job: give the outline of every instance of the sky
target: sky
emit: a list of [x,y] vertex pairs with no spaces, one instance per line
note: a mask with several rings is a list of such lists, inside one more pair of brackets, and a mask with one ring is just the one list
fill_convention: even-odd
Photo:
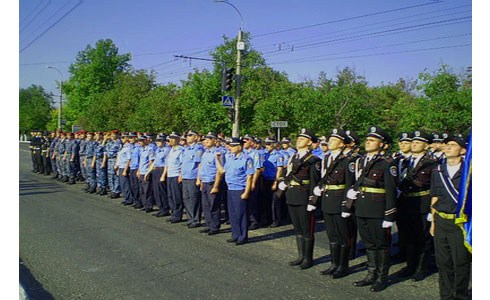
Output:
[[[209,59],[209,51],[221,44],[223,35],[235,38],[242,20],[232,5],[236,7],[243,19],[244,30],[252,33],[251,47],[262,53],[268,65],[277,70],[286,72],[292,81],[316,80],[322,70],[332,79],[340,68],[349,67],[367,79],[369,85],[373,86],[395,82],[400,78],[415,79],[423,70],[436,71],[443,64],[448,64],[457,74],[472,66],[472,2],[465,0],[432,1],[428,0],[372,0],[368,1],[350,0],[337,1],[317,0],[230,0],[231,5],[210,0],[117,0],[20,0],[19,6],[19,84],[22,89],[34,84],[43,86],[48,92],[58,93],[56,81],[69,79],[69,65],[74,62],[78,52],[102,39],[111,39],[122,53],[132,53],[130,64],[136,69],[156,70],[158,83],[180,83],[192,69],[212,68],[211,62],[174,58],[175,54]],[[47,65],[57,69],[47,69]]]

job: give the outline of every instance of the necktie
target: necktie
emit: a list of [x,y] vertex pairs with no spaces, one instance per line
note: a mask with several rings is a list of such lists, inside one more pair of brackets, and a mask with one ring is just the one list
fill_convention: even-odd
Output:
[[368,158],[367,156],[364,162],[364,167],[366,167],[369,162],[370,158],[369,160],[369,156]]
[[410,168],[413,168],[415,164],[415,158],[413,157],[411,157],[409,165]]

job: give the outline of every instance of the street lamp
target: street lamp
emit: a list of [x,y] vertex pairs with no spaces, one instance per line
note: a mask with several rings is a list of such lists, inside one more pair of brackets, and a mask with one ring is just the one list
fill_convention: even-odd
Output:
[[51,69],[58,71],[61,77],[60,84],[60,97],[59,104],[58,123],[58,129],[61,130],[62,130],[61,118],[62,116],[62,90],[63,80],[63,76],[62,72],[58,69],[54,67],[50,66],[46,66],[46,68]]
[[219,3],[225,3],[229,5],[237,12],[240,17],[241,21],[240,28],[238,33],[237,42],[237,48],[236,71],[236,75],[235,79],[236,85],[235,110],[234,118],[234,122],[232,130],[232,137],[238,137],[240,132],[239,127],[240,114],[239,113],[240,94],[241,78],[241,52],[246,48],[242,40],[243,34],[244,23],[243,18],[239,10],[231,3],[225,0],[214,0],[214,2]]

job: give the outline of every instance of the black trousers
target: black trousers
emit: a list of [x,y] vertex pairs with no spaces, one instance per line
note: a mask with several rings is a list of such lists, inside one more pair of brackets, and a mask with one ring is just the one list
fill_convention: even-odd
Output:
[[274,192],[272,190],[272,186],[274,182],[274,180],[265,180],[264,178],[262,186],[263,189],[259,196],[260,196],[259,204],[261,207],[261,224],[264,225],[269,225],[272,223],[273,219],[273,206],[272,208],[273,196]]
[[439,270],[439,290],[441,299],[468,299],[468,290],[471,268],[471,255],[464,245],[464,237],[462,231],[454,222],[454,220],[448,220],[443,218],[436,214],[434,218],[435,226],[435,234],[434,239],[436,263]]
[[314,211],[306,211],[307,205],[292,205],[288,204],[288,207],[294,229],[296,235],[301,235],[305,238],[314,239],[314,223],[315,225]]
[[425,260],[427,260],[431,253],[433,239],[429,232],[430,230],[430,223],[426,219],[427,215],[418,213],[407,214],[402,212],[398,216],[397,223],[399,231],[399,236],[402,243],[399,244],[401,251],[407,255],[407,267],[411,269],[416,268],[418,262],[422,255],[425,255]]
[[130,180],[131,202],[132,203],[141,205],[142,204],[139,191],[139,180],[137,176],[136,177],[137,169],[131,169],[130,172]]
[[152,172],[151,177],[152,175],[153,193],[155,202],[158,207],[160,212],[165,213],[169,213],[170,209],[168,201],[167,190],[167,186],[165,182],[161,182],[160,180],[161,176],[163,173],[163,167],[156,167]]
[[357,224],[359,232],[361,238],[365,244],[367,250],[376,251],[389,251],[391,244],[391,228],[382,228],[383,219],[371,218],[357,217]]
[[350,246],[352,236],[353,236],[354,232],[352,232],[352,225],[350,224],[352,221],[352,217],[344,218],[339,214],[333,214],[323,213],[325,224],[326,233],[330,243],[338,243],[343,246]]
[[148,181],[144,180],[145,175],[140,175],[139,182],[140,180],[140,193],[141,201],[145,209],[151,209],[153,206],[153,196],[151,174],[148,177]]

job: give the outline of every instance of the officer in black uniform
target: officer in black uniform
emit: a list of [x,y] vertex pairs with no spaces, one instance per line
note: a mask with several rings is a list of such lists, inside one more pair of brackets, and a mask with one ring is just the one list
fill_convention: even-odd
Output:
[[[360,151],[360,140],[358,136],[354,130],[346,130],[345,132],[351,143],[345,145],[344,155],[349,156],[354,163],[361,156]],[[350,232],[354,233],[352,234],[350,243],[351,247],[350,259],[354,259],[357,254],[357,239],[358,235],[357,224],[357,220],[355,217],[355,203],[352,203],[351,207],[350,212],[352,216],[351,221],[349,224],[351,227]]]
[[395,208],[396,188],[397,168],[392,159],[382,155],[385,145],[385,141],[390,141],[388,134],[381,128],[373,126],[367,135],[365,145],[366,154],[355,162],[356,181],[352,188],[348,190],[346,195],[349,200],[342,205],[343,212],[350,213],[350,200],[355,201],[355,213],[361,238],[366,246],[368,265],[368,274],[363,280],[354,282],[354,286],[363,286],[372,285],[370,291],[377,292],[384,290],[386,286],[390,263],[391,229],[395,220],[396,206]]
[[317,140],[311,131],[303,128],[298,136],[296,144],[298,152],[290,158],[287,168],[287,172],[285,177],[278,185],[279,190],[286,191],[286,200],[296,236],[296,241],[299,255],[296,260],[289,262],[289,265],[293,266],[300,265],[300,269],[305,269],[310,268],[313,264],[314,232],[314,207],[311,201],[314,196],[313,189],[318,183],[320,176],[320,161],[309,149],[312,143]]
[[[344,155],[345,144],[350,144],[350,140],[343,129],[333,129],[328,138],[328,148],[331,150],[325,155],[321,165],[321,178],[317,187],[313,188],[315,196],[321,196],[321,208],[325,222],[325,228],[329,241],[331,261],[331,267],[321,272],[324,275],[332,275],[333,278],[338,278],[345,277],[348,273],[352,236],[357,233],[351,231],[352,227],[349,223],[353,220],[351,216],[342,217],[342,204],[345,200],[346,188],[352,186],[354,182],[354,170],[352,157]],[[351,169],[348,167],[352,163]]]
[[455,223],[455,219],[457,211],[458,193],[461,183],[462,156],[466,153],[466,139],[454,136],[445,139],[446,146],[444,151],[447,159],[446,162],[440,165],[432,172],[431,185],[431,198],[433,220],[431,227],[431,233],[434,237],[435,255],[437,266],[439,270],[439,291],[441,299],[468,299],[468,288],[471,269],[471,254],[465,246],[463,232]]
[[431,135],[424,131],[420,130],[414,132],[412,137],[411,148],[412,156],[410,157],[406,171],[401,174],[399,188],[401,194],[397,204],[397,223],[399,230],[399,235],[402,242],[400,246],[405,248],[403,252],[406,254],[407,267],[402,270],[398,275],[402,277],[412,276],[412,280],[417,281],[422,280],[428,272],[428,267],[431,250],[432,240],[429,233],[430,223],[428,219],[430,210],[430,183],[432,170],[437,167],[437,160],[428,153],[429,145],[432,141]]
[[50,175],[52,170],[51,169],[51,162],[49,152],[49,148],[51,143],[50,132],[46,131],[44,132],[43,133],[43,137],[44,142],[41,147],[41,153],[42,163],[44,167],[44,174],[46,175]]

